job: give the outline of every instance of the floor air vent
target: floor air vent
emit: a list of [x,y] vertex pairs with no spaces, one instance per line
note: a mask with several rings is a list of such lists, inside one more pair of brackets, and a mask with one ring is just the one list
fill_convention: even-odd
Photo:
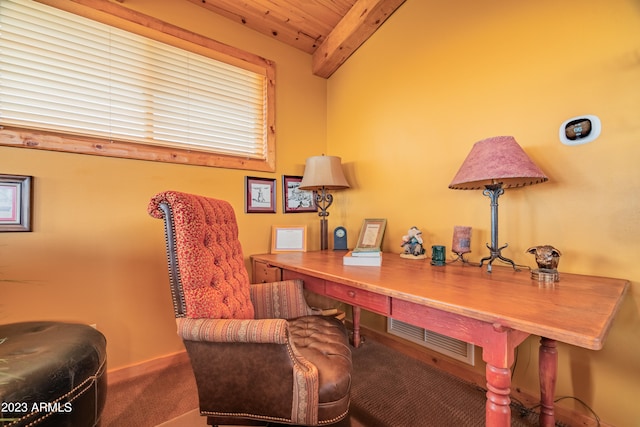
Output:
[[470,365],[474,366],[474,345],[452,338],[406,323],[388,317],[387,322],[387,331],[391,334],[408,340],[453,358],[464,362]]

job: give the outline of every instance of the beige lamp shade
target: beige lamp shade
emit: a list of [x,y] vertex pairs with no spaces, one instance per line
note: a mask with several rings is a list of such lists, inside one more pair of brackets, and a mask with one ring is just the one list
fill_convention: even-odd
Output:
[[349,188],[350,186],[345,177],[343,171],[340,157],[323,155],[319,156],[309,157],[306,161],[304,174],[299,189],[306,190],[317,190],[322,188],[329,189],[340,189]]
[[466,190],[483,189],[488,185],[502,184],[502,188],[518,187],[536,184],[547,181],[547,177],[533,162],[512,136],[497,136],[476,142],[471,151],[450,184],[449,188]]

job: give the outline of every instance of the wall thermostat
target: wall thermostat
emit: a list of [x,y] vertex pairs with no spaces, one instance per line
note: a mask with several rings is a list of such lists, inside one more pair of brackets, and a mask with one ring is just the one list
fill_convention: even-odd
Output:
[[566,145],[577,145],[587,143],[593,141],[600,135],[601,129],[601,123],[599,117],[592,115],[587,115],[583,116],[580,116],[569,119],[562,123],[559,130],[559,136],[562,143]]

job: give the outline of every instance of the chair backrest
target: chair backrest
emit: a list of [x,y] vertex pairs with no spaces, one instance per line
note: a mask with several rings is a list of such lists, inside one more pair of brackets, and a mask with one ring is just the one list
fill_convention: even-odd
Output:
[[250,299],[250,283],[238,235],[238,228],[233,208],[228,202],[196,195],[172,191],[167,191],[158,194],[150,200],[148,212],[153,218],[164,219],[171,289],[176,317],[201,318],[247,319],[254,317],[254,309]]

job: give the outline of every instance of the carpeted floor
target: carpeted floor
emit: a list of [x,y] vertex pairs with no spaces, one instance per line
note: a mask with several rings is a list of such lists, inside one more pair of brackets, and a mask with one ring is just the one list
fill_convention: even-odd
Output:
[[175,365],[168,369],[143,375],[134,379],[123,381],[114,385],[110,385],[107,391],[107,398],[101,421],[101,427],[153,427],[162,423],[180,416],[198,407],[198,401],[196,385],[190,363],[186,361]]
[[[486,391],[463,381],[445,372],[424,364],[417,360],[400,353],[373,341],[367,341],[364,346],[353,351],[354,371],[350,412],[351,418],[366,426],[385,427],[401,427],[484,426]],[[512,408],[512,426],[526,427],[539,425],[537,414],[527,413],[525,419],[521,415],[519,409]]]
[[[338,427],[403,427],[484,426],[485,391],[369,339],[360,349],[353,349],[354,370],[351,396],[350,419],[340,423]],[[128,382],[109,389],[106,406],[103,415],[103,427],[153,426],[172,427],[206,427],[206,418],[197,416],[197,398],[194,378],[188,364],[183,364],[162,375],[151,375],[147,378]],[[512,412],[512,426],[523,427],[538,425],[537,414],[513,407]]]

